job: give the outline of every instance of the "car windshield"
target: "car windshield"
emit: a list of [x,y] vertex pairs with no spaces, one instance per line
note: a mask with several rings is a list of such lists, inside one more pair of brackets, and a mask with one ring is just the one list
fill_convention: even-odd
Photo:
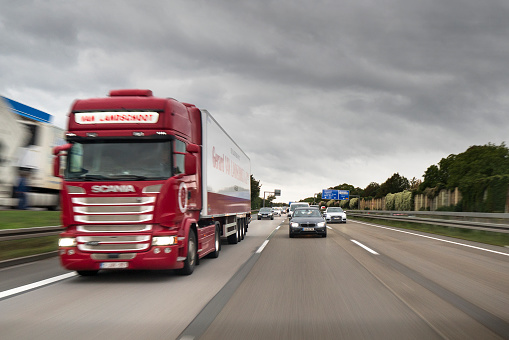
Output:
[[261,207],[260,212],[271,212],[271,208],[262,208]]
[[328,212],[343,212],[342,208],[330,208],[329,207]]
[[165,179],[183,172],[184,154],[185,150],[177,150],[172,154],[173,141],[152,141],[148,142],[127,140],[127,141],[98,141],[91,142],[75,142],[68,153],[67,165],[65,175],[66,179],[77,180],[144,180]]
[[294,217],[321,217],[321,216],[320,212],[316,209],[301,209],[303,208],[295,210],[294,215]]

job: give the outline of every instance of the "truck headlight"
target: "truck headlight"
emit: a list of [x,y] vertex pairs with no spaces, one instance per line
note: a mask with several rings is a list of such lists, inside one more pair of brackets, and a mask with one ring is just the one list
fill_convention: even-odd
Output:
[[325,222],[319,222],[318,224],[317,222],[317,227],[325,227]]
[[77,245],[76,240],[76,238],[60,238],[58,243],[59,247],[73,247]]
[[300,227],[299,226],[299,224],[295,222],[292,222],[291,225],[291,227],[296,228]]
[[152,245],[155,246],[161,246],[176,245],[177,243],[177,237],[175,236],[161,236],[157,237],[153,237],[152,241]]

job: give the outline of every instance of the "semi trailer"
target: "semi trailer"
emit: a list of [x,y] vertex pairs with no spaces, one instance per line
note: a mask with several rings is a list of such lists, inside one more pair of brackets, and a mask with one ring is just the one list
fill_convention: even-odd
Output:
[[6,208],[13,208],[17,206],[19,198],[16,194],[16,189],[20,176],[26,176],[29,191],[25,193],[28,207],[41,207],[56,211],[59,207],[59,195],[62,179],[53,175],[53,148],[60,145],[64,144],[64,130],[52,124],[52,115],[0,95],[0,206]]
[[222,241],[235,245],[244,238],[251,218],[250,187],[250,159],[207,111],[171,98],[156,98],[150,90],[128,89],[110,91],[109,97],[76,100],[70,110],[65,144],[54,149],[54,173],[64,181],[61,192],[62,225],[64,229],[59,238],[59,254],[62,266],[83,276],[96,275],[100,270],[115,269],[174,269],[184,275],[190,275],[203,256],[218,257]]

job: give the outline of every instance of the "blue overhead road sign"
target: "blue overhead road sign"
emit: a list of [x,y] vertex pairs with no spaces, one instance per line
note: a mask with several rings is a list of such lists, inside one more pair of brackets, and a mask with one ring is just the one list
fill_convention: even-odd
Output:
[[326,199],[343,200],[349,200],[349,190],[337,190],[327,189],[323,189],[322,192],[322,199]]

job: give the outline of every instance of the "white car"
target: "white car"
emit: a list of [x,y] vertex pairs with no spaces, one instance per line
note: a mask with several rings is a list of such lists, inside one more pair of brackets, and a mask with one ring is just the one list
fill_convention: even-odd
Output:
[[346,214],[341,207],[330,207],[328,208],[327,208],[324,214],[324,216],[327,222],[330,223],[338,222],[339,223],[346,223],[347,219]]
[[274,207],[273,209],[272,207],[273,215],[276,216],[281,216],[281,211],[279,207]]

